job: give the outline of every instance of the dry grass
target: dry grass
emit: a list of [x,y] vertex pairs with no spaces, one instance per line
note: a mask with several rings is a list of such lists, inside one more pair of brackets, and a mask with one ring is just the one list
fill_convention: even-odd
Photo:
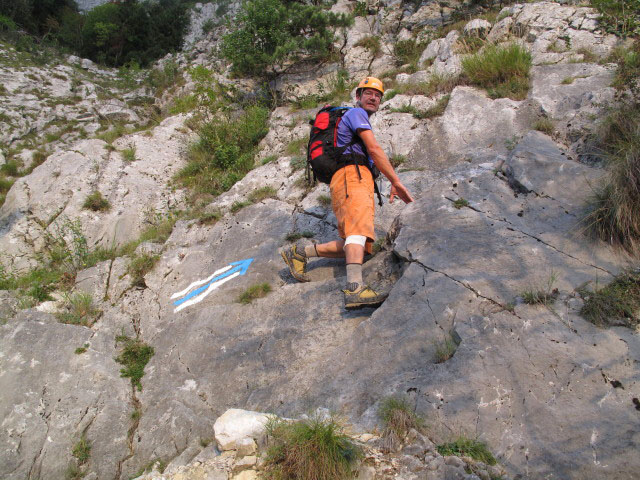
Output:
[[340,426],[333,420],[326,420],[314,419],[296,422],[288,422],[278,419],[271,419],[265,427],[271,444],[267,451],[265,464],[266,468],[266,478],[281,480],[334,480],[352,478],[354,474],[353,469],[356,462],[361,456],[361,451],[342,430]]
[[400,396],[391,396],[386,398],[382,401],[378,410],[378,416],[382,421],[384,425],[383,438],[384,436],[384,449],[388,451],[393,451],[399,446],[404,438],[411,429],[420,429],[423,425],[422,419],[416,415],[408,400],[404,397]]

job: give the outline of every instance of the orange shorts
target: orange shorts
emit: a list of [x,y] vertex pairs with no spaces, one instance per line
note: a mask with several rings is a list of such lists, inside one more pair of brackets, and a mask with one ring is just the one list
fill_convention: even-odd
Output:
[[365,166],[359,166],[361,178],[359,178],[355,165],[348,165],[333,174],[330,186],[333,211],[337,219],[339,235],[344,239],[351,235],[361,235],[367,237],[365,248],[366,253],[372,253],[372,245],[375,240],[374,225],[374,182],[370,170]]

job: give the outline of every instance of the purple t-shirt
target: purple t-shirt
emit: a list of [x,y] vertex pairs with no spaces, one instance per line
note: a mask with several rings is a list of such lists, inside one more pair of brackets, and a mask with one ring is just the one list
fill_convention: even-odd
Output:
[[[338,147],[347,145],[353,141],[355,136],[357,136],[357,129],[370,130],[372,129],[367,112],[362,108],[354,108],[349,110],[344,114],[340,123],[338,126],[338,136],[336,145]],[[365,155],[359,142],[347,148],[344,153],[353,153],[361,155]],[[369,157],[370,166],[373,166],[373,160]]]

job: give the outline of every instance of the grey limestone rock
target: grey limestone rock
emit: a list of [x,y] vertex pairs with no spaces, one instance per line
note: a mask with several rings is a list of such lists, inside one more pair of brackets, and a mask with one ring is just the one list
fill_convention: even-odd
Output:
[[474,19],[466,24],[463,30],[465,35],[472,36],[485,37],[491,29],[492,27],[491,23],[486,20],[480,19]]

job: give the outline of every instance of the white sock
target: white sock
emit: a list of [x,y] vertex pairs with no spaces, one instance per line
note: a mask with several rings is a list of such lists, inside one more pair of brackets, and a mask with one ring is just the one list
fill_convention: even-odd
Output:
[[363,285],[362,268],[362,264],[351,263],[346,265],[347,277],[347,284],[356,283],[359,285]]

